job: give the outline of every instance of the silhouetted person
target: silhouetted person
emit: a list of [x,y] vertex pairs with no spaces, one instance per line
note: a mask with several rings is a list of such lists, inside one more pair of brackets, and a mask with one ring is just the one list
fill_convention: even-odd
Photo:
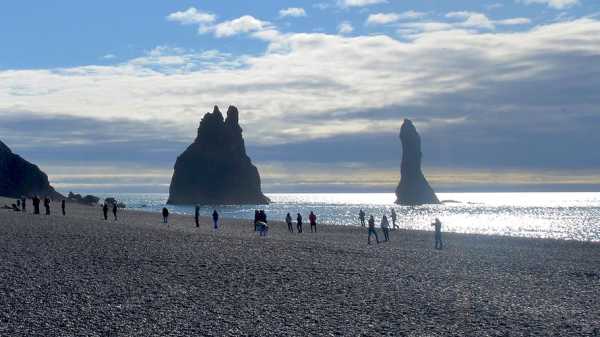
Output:
[[27,200],[24,196],[21,200],[22,207],[22,211],[25,212],[26,212],[26,200]]
[[47,197],[45,197],[44,200],[45,213],[46,215],[50,215],[50,199]]
[[387,215],[383,215],[381,222],[381,227],[384,235],[384,239],[385,241],[389,241],[389,222],[386,216]]
[[163,223],[168,224],[168,220],[169,212],[167,208],[165,207],[162,209]]
[[257,231],[258,229],[258,223],[260,220],[260,212],[259,210],[255,210],[254,217],[254,230]]
[[263,223],[268,223],[267,220],[267,216],[265,211],[264,210],[260,210],[259,213],[260,217],[260,221],[265,222]]
[[195,207],[195,221],[196,227],[199,227],[199,220],[200,208],[197,204]]
[[317,218],[315,214],[311,211],[309,215],[309,221],[311,230],[311,234],[313,231],[313,227],[315,234],[317,231],[317,224],[316,222]]
[[363,210],[361,209],[359,212],[359,219],[361,223],[361,226],[364,227],[365,227],[365,214]]
[[16,205],[20,210],[21,205],[21,201],[22,200],[18,199]]
[[62,215],[65,216],[66,216],[66,200],[64,199],[62,199],[61,204]]
[[292,218],[290,214],[291,213],[287,213],[285,220],[286,223],[288,227],[288,229],[292,234],[293,232],[293,227]]
[[118,220],[117,216],[118,206],[117,208],[117,204],[116,201],[113,205],[112,210],[114,218],[114,221],[117,221]]
[[399,228],[400,227],[396,225],[397,215],[394,209],[392,209],[391,212],[391,216],[393,228],[394,230]]
[[439,250],[443,249],[442,237],[441,228],[442,223],[441,222],[437,217],[434,222],[430,225],[435,227],[435,249]]
[[40,214],[40,199],[36,196],[35,195],[32,199],[32,201],[34,208],[34,214]]
[[379,244],[378,236],[376,231],[375,228],[375,221],[372,215],[371,215],[368,221],[368,243],[370,246],[371,242],[371,236],[374,235],[376,239],[376,242]]
[[297,213],[297,229],[298,233],[302,233],[302,217],[300,213]]
[[109,219],[108,218],[108,207],[107,203],[104,203],[102,208],[104,219],[105,220]]
[[214,210],[212,215],[214,227],[215,230],[218,229],[218,225],[219,215],[217,211],[215,210]]

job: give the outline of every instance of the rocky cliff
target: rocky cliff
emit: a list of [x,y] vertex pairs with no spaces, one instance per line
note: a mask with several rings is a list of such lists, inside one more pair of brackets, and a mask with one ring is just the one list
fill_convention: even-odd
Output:
[[257,169],[252,163],[246,152],[241,128],[238,121],[239,117],[237,107],[229,106],[226,120],[215,105],[214,111],[205,115],[200,123],[196,140],[177,158],[170,187],[169,204],[268,204],[269,200],[261,191],[260,177]]
[[396,190],[396,194],[397,198],[396,203],[402,205],[410,205],[439,204],[440,202],[422,172],[421,167],[422,152],[421,151],[421,139],[412,121],[405,119],[401,128],[400,137],[402,144],[401,180]]
[[13,153],[4,143],[0,141],[0,196],[15,198],[37,195],[40,196],[48,196],[52,198],[63,198],[49,183],[47,175],[39,169],[36,165],[32,164],[19,156]]

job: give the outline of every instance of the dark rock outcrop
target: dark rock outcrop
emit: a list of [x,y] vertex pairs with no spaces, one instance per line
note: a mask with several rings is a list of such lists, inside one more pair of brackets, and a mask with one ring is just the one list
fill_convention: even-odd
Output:
[[396,190],[396,194],[397,198],[396,203],[402,205],[411,205],[438,204],[440,203],[435,193],[427,181],[421,170],[421,160],[422,156],[421,147],[421,138],[411,120],[405,119],[400,132],[400,137],[402,144],[401,180]]
[[23,196],[30,197],[36,195],[43,197],[47,196],[54,199],[58,199],[63,198],[49,183],[47,175],[43,172],[35,165],[27,161],[18,155],[13,153],[4,143],[0,141],[0,196],[15,198],[19,198]]
[[197,138],[177,159],[170,187],[169,204],[267,204],[270,200],[261,191],[260,177],[257,169],[252,163],[246,152],[241,128],[238,122],[238,109],[230,105],[225,121],[219,109],[215,105],[214,112],[205,114],[199,126]]

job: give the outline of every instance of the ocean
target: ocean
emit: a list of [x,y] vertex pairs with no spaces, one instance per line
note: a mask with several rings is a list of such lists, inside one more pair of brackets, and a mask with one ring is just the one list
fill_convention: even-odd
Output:
[[[289,211],[295,220],[296,213],[301,213],[306,220],[310,211],[315,212],[320,223],[348,226],[360,226],[358,215],[360,208],[368,215],[373,215],[378,223],[385,213],[389,218],[392,207],[397,211],[399,227],[407,229],[432,230],[430,224],[437,217],[443,222],[443,230],[450,232],[528,237],[600,242],[600,193],[595,192],[585,193],[557,192],[521,193],[437,193],[440,200],[448,201],[441,205],[435,205],[412,207],[394,205],[395,197],[394,193],[286,193],[266,194],[273,202],[269,205],[219,206],[201,207],[201,214],[208,217],[215,208],[226,218],[253,219],[255,209],[265,209],[269,219],[282,221]],[[102,198],[112,196],[125,203],[129,209],[158,212],[163,208],[168,198],[168,194],[152,194],[130,193],[111,195],[97,193]],[[195,206],[167,206],[171,212],[182,214],[193,214]]]

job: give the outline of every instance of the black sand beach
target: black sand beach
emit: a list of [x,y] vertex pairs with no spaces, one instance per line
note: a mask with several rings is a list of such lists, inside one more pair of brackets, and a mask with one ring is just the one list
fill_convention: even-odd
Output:
[[173,215],[169,227],[161,223],[161,215],[133,211],[121,212],[119,222],[101,220],[100,208],[68,205],[68,217],[24,214],[0,210],[0,335],[5,336],[303,336],[319,335],[332,336],[600,336],[600,244],[562,241],[453,234],[445,234],[447,248],[441,252],[433,250],[433,233],[403,230],[392,232],[391,242],[367,246],[366,229],[320,226],[319,233],[289,234],[284,224],[273,224],[268,238],[257,237],[248,221],[226,220],[218,232],[211,231],[209,219],[203,219],[201,228],[194,227],[192,218]]

